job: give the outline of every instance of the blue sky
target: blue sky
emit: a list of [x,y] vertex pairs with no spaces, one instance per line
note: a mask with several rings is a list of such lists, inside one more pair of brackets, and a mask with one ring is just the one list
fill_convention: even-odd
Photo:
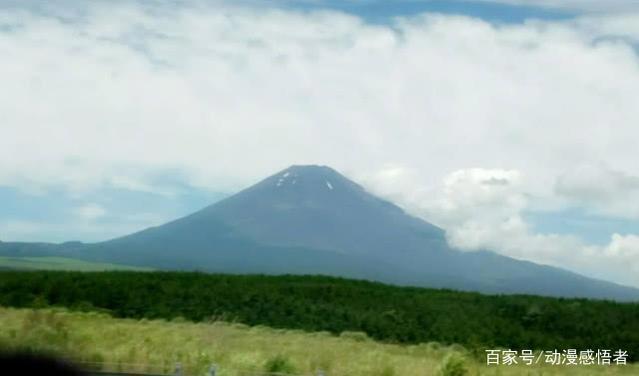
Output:
[[27,193],[11,187],[0,187],[0,202],[4,202],[0,210],[0,218],[5,221],[5,227],[14,232],[15,239],[2,239],[9,240],[60,242],[77,240],[84,241],[92,241],[113,238],[156,224],[161,224],[203,208],[226,196],[223,194],[191,187],[170,195],[122,189],[99,189],[77,195],[62,189],[53,189],[35,193]]
[[544,8],[522,5],[514,5],[488,2],[427,0],[423,1],[417,0],[365,1],[331,1],[292,1],[280,2],[286,4],[280,6],[303,10],[332,9],[357,15],[370,23],[388,23],[392,18],[429,12],[458,15],[462,15],[479,18],[493,22],[518,23],[532,18],[541,19],[567,19],[579,14],[573,10]]
[[612,235],[616,233],[623,234],[633,234],[637,233],[638,222],[633,219],[616,218],[590,214],[576,207],[565,210],[546,212],[541,211],[524,213],[524,216],[534,229],[535,232],[544,233],[552,233],[564,235],[576,235],[591,244],[604,245],[608,243]]
[[408,211],[446,229],[451,244],[466,251],[488,248],[513,257],[562,266],[582,258],[571,270],[639,286],[639,248],[639,170],[635,162],[638,114],[635,101],[639,94],[639,6],[633,1],[556,0],[450,1],[301,0],[283,1],[107,1],[83,2],[68,0],[45,5],[38,1],[7,1],[0,3],[0,50],[6,58],[0,61],[0,80],[5,88],[0,95],[0,204],[0,241],[98,241],[130,233],[193,212],[292,164],[325,164],[334,167],[372,191],[401,205]]

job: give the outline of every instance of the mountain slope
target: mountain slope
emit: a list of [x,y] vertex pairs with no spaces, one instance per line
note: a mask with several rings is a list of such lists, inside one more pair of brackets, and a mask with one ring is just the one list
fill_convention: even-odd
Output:
[[446,248],[444,234],[442,230],[428,223],[407,215],[398,207],[367,193],[364,189],[328,167],[320,166],[293,166],[229,198],[198,212],[197,217],[216,218],[265,244],[290,245],[299,245],[322,249],[329,249],[344,253],[386,257],[391,253],[395,256],[427,252],[432,253]]
[[326,166],[292,166],[232,196],[190,215],[157,227],[105,242],[87,245],[75,243],[56,246],[41,244],[34,248],[48,255],[55,253],[95,261],[168,269],[197,270],[231,273],[308,274],[322,274],[374,280],[403,285],[452,288],[492,293],[526,293],[542,295],[639,300],[639,290],[589,278],[556,268],[513,259],[487,251],[468,253],[452,249],[447,245],[444,230],[407,214],[394,204],[371,195],[360,186]]

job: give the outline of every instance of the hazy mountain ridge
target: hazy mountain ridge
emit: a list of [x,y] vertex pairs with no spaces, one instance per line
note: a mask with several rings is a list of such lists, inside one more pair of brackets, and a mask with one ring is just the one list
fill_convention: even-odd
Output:
[[0,243],[0,255],[64,255],[94,261],[167,269],[196,270],[230,273],[303,274],[322,274],[376,280],[389,283],[430,287],[442,287],[493,293],[524,293],[555,296],[573,296],[627,300],[639,300],[639,290],[589,278],[557,268],[516,260],[487,251],[477,252],[462,252],[449,248],[442,229],[405,213],[401,208],[375,196],[329,167],[321,166],[291,166],[232,196],[185,217],[129,235],[101,243],[85,244],[74,242],[59,244]]

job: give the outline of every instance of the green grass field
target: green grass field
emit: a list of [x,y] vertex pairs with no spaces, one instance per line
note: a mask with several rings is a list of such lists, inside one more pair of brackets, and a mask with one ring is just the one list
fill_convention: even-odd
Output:
[[0,269],[35,270],[52,270],[75,271],[96,271],[117,270],[140,271],[150,271],[150,268],[136,267],[123,265],[104,263],[97,263],[68,258],[58,257],[8,257],[0,256]]
[[274,328],[304,330],[308,332],[326,331],[336,334],[346,331],[362,331],[375,340],[391,343],[414,344],[436,341],[446,345],[461,344],[477,357],[486,355],[484,350],[497,347],[520,349],[579,349],[624,349],[635,362],[639,354],[639,304],[579,299],[564,299],[517,295],[497,296],[447,290],[401,287],[363,281],[317,276],[220,275],[188,272],[138,272],[122,271],[90,272],[50,271],[0,271],[0,306],[19,308],[65,307],[78,311],[95,311],[108,313],[118,318],[171,320],[179,316],[193,322],[222,321],[243,323],[251,326],[262,325]]
[[[504,376],[527,375],[533,376],[552,375],[639,375],[639,365],[615,366],[509,366],[487,367],[482,362],[467,355],[461,346],[442,346],[437,343],[410,345],[385,344],[372,341],[360,333],[345,333],[340,336],[332,335],[325,332],[311,333],[292,330],[280,330],[259,326],[255,327],[223,322],[195,323],[183,321],[116,319],[105,314],[72,312],[62,309],[17,309],[0,307],[0,347],[6,349],[26,348],[37,351],[44,351],[80,361],[107,364],[104,368],[112,370],[171,373],[176,362],[182,362],[186,375],[203,375],[211,363],[217,364],[220,376],[262,375],[269,371],[300,375],[313,375],[319,369],[325,370],[327,376],[408,376],[441,375],[451,376],[500,375]],[[455,373],[455,367],[449,367],[447,372],[441,373],[443,365],[453,365],[457,362],[466,372]]]

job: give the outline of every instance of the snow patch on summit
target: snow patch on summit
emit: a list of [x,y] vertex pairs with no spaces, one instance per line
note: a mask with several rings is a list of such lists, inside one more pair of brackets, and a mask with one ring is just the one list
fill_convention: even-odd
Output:
[[[290,174],[289,170],[288,172],[287,170],[285,173],[280,176],[276,184],[277,188],[278,187],[282,186],[286,179]],[[295,184],[295,180],[293,180],[293,184]]]

